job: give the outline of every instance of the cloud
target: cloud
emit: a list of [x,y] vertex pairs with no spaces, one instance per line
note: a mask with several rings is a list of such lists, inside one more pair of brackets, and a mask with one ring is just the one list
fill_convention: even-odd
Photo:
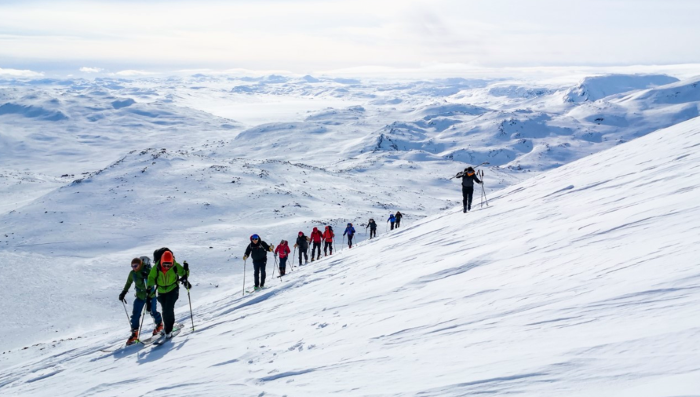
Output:
[[88,73],[98,73],[104,70],[105,69],[93,67],[82,67],[79,69],[81,72]]
[[152,75],[157,73],[138,70],[125,70],[117,72],[116,71],[115,75],[127,77],[142,76]]
[[29,70],[10,69],[6,69],[0,68],[0,75],[4,76],[21,77],[40,77],[44,75],[43,73]]

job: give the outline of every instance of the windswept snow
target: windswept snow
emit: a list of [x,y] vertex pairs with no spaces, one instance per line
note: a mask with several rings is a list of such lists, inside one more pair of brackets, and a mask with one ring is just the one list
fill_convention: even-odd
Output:
[[[466,215],[452,209],[292,272],[284,281],[272,280],[268,289],[251,296],[240,297],[239,285],[227,283],[219,294],[194,304],[196,332],[187,331],[162,347],[101,352],[122,341],[122,331],[87,332],[82,338],[51,343],[5,353],[27,357],[23,363],[4,370],[0,378],[0,390],[7,395],[100,395],[104,394],[281,396],[286,395],[402,395],[443,396],[480,394],[548,396],[625,396],[696,395],[700,387],[700,323],[700,278],[696,237],[700,232],[700,183],[696,171],[700,165],[700,122],[696,119],[586,158],[504,189],[491,198],[491,204]],[[180,296],[179,319],[189,325],[184,295]],[[200,264],[188,254],[195,278]],[[49,349],[52,354],[42,357],[39,349]],[[143,376],[150,373],[165,373],[173,376]]]
[[[543,81],[449,79],[393,82],[306,76],[232,77],[201,74],[185,77],[0,80],[0,277],[1,318],[0,395],[40,395],[61,390],[66,395],[138,394],[169,395],[462,395],[475,393],[544,395],[687,396],[697,391],[698,347],[696,250],[693,246],[698,230],[697,157],[700,90],[696,80],[656,75],[592,76],[577,84]],[[123,309],[116,298],[126,280],[130,258],[149,254],[165,244],[193,265],[193,299],[197,329],[158,349],[107,354],[98,350],[121,344],[126,337]],[[296,232],[331,223],[339,236],[347,221],[356,224],[360,245],[293,273],[282,283],[273,278],[265,292],[240,299],[242,256],[249,234],[258,233],[270,243],[294,239]],[[454,172],[486,161],[486,193],[493,204],[466,215],[454,211],[462,199]],[[139,379],[143,369],[184,372],[175,381]],[[384,223],[389,212],[403,211],[405,228],[386,236]],[[366,244],[363,227],[370,216],[378,221],[380,239]],[[182,321],[188,312],[184,293],[177,304]],[[565,100],[583,86],[587,100]]]

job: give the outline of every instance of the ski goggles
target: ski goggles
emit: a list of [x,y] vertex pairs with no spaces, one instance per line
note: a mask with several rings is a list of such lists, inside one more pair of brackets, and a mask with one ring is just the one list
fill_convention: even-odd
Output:
[[173,263],[171,262],[166,262],[162,263],[162,266],[167,269],[171,268],[173,265]]

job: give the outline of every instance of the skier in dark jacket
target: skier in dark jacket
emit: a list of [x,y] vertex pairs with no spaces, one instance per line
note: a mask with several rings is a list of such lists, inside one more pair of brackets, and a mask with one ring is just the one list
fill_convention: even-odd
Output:
[[369,228],[370,230],[370,239],[372,239],[374,237],[376,237],[377,225],[373,218],[370,218],[367,227],[366,225],[366,229]]
[[390,214],[389,219],[388,217],[387,222],[390,222],[390,229],[393,230],[395,226],[395,220],[396,222],[395,216],[394,214]]
[[302,253],[306,263],[308,263],[308,255],[307,251],[309,246],[309,238],[307,237],[301,231],[298,233],[298,237],[294,246],[295,248],[299,247],[299,265],[302,266]]
[[403,215],[398,211],[397,211],[395,215],[396,224],[395,227],[398,228],[400,227],[400,223]]
[[463,212],[465,213],[471,210],[472,198],[473,198],[474,182],[481,184],[482,182],[477,178],[475,170],[471,167],[467,167],[463,172],[459,172],[454,178],[462,178],[463,207]]
[[355,233],[355,230],[351,223],[348,223],[343,235],[345,236],[346,234],[348,237],[348,244],[349,248],[352,248],[352,239]]
[[119,300],[125,302],[125,297],[133,282],[135,289],[135,294],[136,298],[133,303],[133,307],[131,319],[131,335],[125,344],[130,345],[138,340],[139,323],[144,305],[151,316],[156,326],[153,331],[153,335],[159,334],[163,329],[163,324],[161,315],[157,310],[157,301],[155,296],[148,298],[154,292],[152,287],[147,288],[147,280],[151,269],[150,260],[146,255],[139,258],[134,258],[131,262],[132,271],[130,271],[125,286],[119,296]]
[[274,246],[268,244],[260,239],[260,238],[257,234],[253,234],[250,238],[250,243],[247,247],[243,259],[246,260],[248,256],[252,256],[254,271],[254,291],[264,287],[266,275],[267,252],[274,252]]

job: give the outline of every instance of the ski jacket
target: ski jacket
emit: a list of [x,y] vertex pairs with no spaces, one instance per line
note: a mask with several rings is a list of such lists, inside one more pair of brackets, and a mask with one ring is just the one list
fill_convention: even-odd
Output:
[[281,258],[286,258],[291,251],[290,250],[288,244],[284,243],[286,244],[281,244],[276,247],[275,249],[275,253]]
[[149,293],[153,289],[147,287],[147,282],[148,278],[151,268],[144,265],[142,265],[142,269],[137,272],[132,270],[130,272],[123,290],[124,292],[128,292],[133,282],[135,286],[135,295],[138,299],[142,300],[146,300]]
[[308,239],[306,236],[302,235],[302,236],[297,237],[296,244],[302,251],[308,249]]
[[350,236],[354,235],[355,231],[354,227],[350,226],[348,226],[345,230],[343,235],[344,235],[348,234],[346,235]]
[[462,186],[465,187],[469,188],[473,188],[474,184],[474,182],[476,182],[480,184],[482,183],[478,178],[475,173],[470,175],[467,175],[469,174],[463,172],[459,172],[456,176],[458,178],[462,178]]
[[387,221],[391,221],[389,222],[393,223],[395,222],[395,216],[392,214],[391,214],[388,219]]
[[323,234],[323,239],[327,242],[332,242],[334,237],[334,233],[329,229],[326,229]]
[[323,234],[315,227],[310,235],[311,241],[315,242],[316,243],[320,243],[323,237]]
[[178,287],[178,283],[179,277],[188,277],[190,271],[186,271],[178,262],[174,261],[172,267],[166,271],[158,262],[156,266],[152,267],[149,273],[147,287],[151,288],[156,285],[159,294],[165,294],[173,290]]
[[395,217],[396,221],[400,221],[402,217],[402,214],[399,212],[398,211],[395,215]]
[[267,253],[270,249],[269,245],[265,242],[260,239],[256,245],[252,242],[248,245],[245,252],[245,256],[250,256],[254,262],[267,262]]
[[376,230],[377,226],[376,222],[372,221],[371,220],[368,224],[368,226],[370,229],[371,230]]

